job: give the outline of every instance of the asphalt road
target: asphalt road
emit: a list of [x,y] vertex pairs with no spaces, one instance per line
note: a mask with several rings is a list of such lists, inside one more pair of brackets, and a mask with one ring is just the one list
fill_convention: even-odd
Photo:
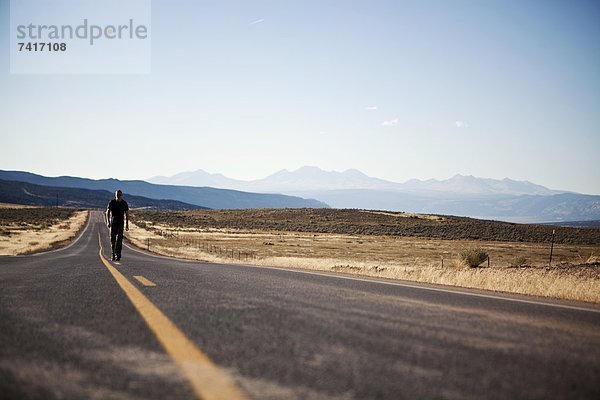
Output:
[[0,399],[186,399],[219,397],[219,385],[230,384],[232,392],[222,392],[224,398],[285,399],[444,399],[600,399],[600,307],[415,284],[268,268],[187,262],[148,255],[125,247],[120,264],[100,260],[100,239],[106,256],[110,247],[107,230],[96,212],[82,236],[69,248],[33,256],[0,258]]

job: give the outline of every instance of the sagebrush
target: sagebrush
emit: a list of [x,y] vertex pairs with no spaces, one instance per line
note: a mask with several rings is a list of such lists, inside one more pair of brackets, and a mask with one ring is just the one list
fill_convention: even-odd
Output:
[[483,262],[487,260],[489,256],[486,251],[479,247],[469,247],[460,251],[459,255],[461,260],[468,266],[472,268],[479,267]]

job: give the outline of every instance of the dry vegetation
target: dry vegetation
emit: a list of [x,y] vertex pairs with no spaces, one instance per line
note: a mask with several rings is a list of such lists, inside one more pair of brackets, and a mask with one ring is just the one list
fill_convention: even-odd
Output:
[[[544,226],[511,224],[452,217],[352,210],[309,210],[237,210],[174,212],[137,212],[132,216],[136,226],[129,234],[129,239],[137,246],[160,254],[216,262],[240,262],[250,264],[344,272],[372,276],[460,286],[593,302],[600,302],[600,229],[555,228]],[[467,268],[458,256],[461,250],[477,247],[489,254],[489,269],[487,259],[480,268]],[[552,267],[547,268],[552,228],[557,230]]]
[[0,203],[0,209],[7,208],[11,209],[30,208],[39,208],[36,206],[29,205],[25,205],[6,203]]
[[226,229],[295,232],[344,234],[349,235],[366,235],[433,238],[456,240],[456,239],[521,242],[550,242],[552,231],[556,229],[556,243],[600,244],[600,229],[568,228],[539,225],[528,225],[449,216],[425,215],[409,213],[343,209],[256,209],[254,210],[207,210],[172,212],[147,212],[143,214],[143,220],[175,227],[183,228],[192,226],[199,229]]
[[0,255],[14,255],[29,254],[49,250],[63,246],[67,244],[78,235],[85,225],[88,215],[88,211],[62,208],[38,207],[29,207],[2,205],[0,209]]

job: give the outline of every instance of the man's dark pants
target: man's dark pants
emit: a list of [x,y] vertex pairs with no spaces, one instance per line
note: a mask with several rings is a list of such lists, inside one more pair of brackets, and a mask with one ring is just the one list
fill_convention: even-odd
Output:
[[124,223],[114,223],[114,221],[111,225],[110,236],[111,236],[111,240],[112,254],[118,258],[121,258],[122,245],[123,239]]

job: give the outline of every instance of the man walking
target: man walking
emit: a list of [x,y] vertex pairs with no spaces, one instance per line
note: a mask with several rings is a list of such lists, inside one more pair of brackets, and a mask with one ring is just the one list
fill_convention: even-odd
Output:
[[115,194],[115,198],[110,201],[107,207],[106,216],[107,225],[110,229],[111,244],[112,250],[112,260],[120,261],[122,248],[124,221],[125,223],[125,230],[129,231],[128,224],[128,205],[126,201],[122,199],[122,190],[117,190]]

